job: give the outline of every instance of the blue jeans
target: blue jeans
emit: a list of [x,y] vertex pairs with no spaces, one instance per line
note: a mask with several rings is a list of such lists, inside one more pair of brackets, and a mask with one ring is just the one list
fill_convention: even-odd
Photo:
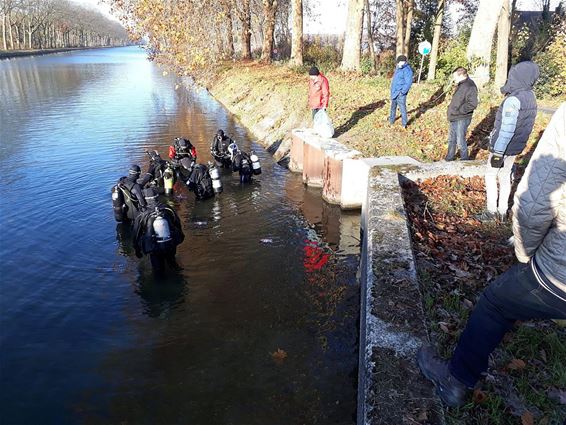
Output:
[[446,160],[453,160],[455,156],[457,146],[459,146],[460,152],[460,156],[462,160],[468,160],[468,150],[466,142],[466,133],[469,126],[471,122],[471,118],[466,118],[459,120],[450,122],[450,126],[448,142],[448,152],[446,156]]
[[406,99],[406,95],[400,94],[395,98],[391,100],[391,105],[389,122],[392,124],[394,123],[396,116],[397,107],[398,105],[401,113],[402,121],[403,128],[407,126],[408,119],[407,116]]
[[489,356],[499,344],[505,335],[513,326],[515,320],[548,319],[566,319],[566,295],[545,279],[545,285],[553,290],[553,292],[542,286],[537,279],[532,269],[532,264],[517,264],[512,267],[488,286],[481,296],[460,338],[449,365],[451,374],[467,386],[472,387],[476,384],[482,373],[487,370]]

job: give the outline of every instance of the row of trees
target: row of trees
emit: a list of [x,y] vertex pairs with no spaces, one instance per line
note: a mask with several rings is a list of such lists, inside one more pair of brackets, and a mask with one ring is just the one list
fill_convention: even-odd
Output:
[[[265,63],[270,63],[274,57],[290,58],[290,63],[295,66],[303,65],[305,44],[303,34],[303,15],[316,15],[316,7],[324,7],[324,0],[211,0],[105,0],[121,19],[134,39],[146,39],[152,52],[159,58],[166,57],[175,64],[190,71],[238,56],[245,60],[255,56]],[[374,68],[381,51],[395,51],[396,55],[414,56],[419,40],[431,37],[433,46],[428,75],[431,80],[435,77],[441,41],[452,35],[447,24],[449,5],[455,5],[464,9],[464,20],[468,20],[471,31],[467,52],[467,59],[476,75],[477,80],[481,85],[489,80],[492,46],[492,41],[497,32],[497,66],[496,79],[498,83],[505,79],[508,67],[511,15],[517,0],[347,0],[346,30],[340,47],[342,52],[341,69],[347,71],[360,71],[365,51]],[[333,22],[322,22],[331,30]],[[548,9],[549,0],[540,0]]]
[[0,22],[1,26],[0,39],[0,48],[8,50],[106,46],[124,45],[128,42],[128,36],[122,25],[105,17],[98,11],[84,8],[79,5],[68,0],[0,0]]

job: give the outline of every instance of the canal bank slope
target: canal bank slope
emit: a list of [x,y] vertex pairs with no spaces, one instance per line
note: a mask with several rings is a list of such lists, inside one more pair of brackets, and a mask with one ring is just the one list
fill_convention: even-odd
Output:
[[[424,162],[436,161],[444,158],[448,133],[446,111],[451,96],[445,93],[446,88],[437,83],[414,84],[408,96],[409,126],[405,130],[397,123],[393,127],[388,124],[389,106],[389,79],[383,77],[359,76],[332,71],[327,74],[330,82],[331,95],[329,113],[334,123],[337,140],[349,148],[357,150],[365,157],[406,155]],[[229,63],[221,68],[213,75],[198,80],[218,100],[244,124],[266,146],[285,140],[290,147],[291,129],[310,126],[311,119],[307,104],[308,75],[305,68],[296,69],[278,65],[265,65],[254,62]],[[474,115],[470,130],[469,142],[472,158],[483,159],[488,155],[484,149],[485,140],[492,128],[496,110],[502,98],[486,91],[481,94],[480,104]],[[530,142],[536,141],[549,121],[549,115],[539,114]]]

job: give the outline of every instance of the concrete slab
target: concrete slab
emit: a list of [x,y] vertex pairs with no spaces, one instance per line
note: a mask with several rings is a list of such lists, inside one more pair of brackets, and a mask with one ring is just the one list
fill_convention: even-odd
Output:
[[421,375],[415,364],[416,350],[428,339],[422,302],[401,191],[398,171],[377,166],[372,168],[369,174],[365,221],[361,268],[361,285],[360,360],[358,390],[358,425],[375,425],[399,423],[413,423],[419,415],[427,416],[427,423],[443,424],[443,413],[430,382]]

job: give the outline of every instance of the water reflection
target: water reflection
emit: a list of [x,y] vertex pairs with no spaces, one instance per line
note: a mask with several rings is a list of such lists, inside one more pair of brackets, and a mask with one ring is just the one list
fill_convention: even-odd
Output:
[[[1,188],[3,237],[0,252],[4,266],[1,298],[1,421],[8,423],[131,423],[252,424],[354,423],[358,292],[356,276],[359,228],[355,217],[323,203],[319,192],[304,188],[301,179],[278,166],[237,121],[204,91],[174,90],[175,83],[134,49],[114,49],[0,62],[0,91],[11,95],[0,98],[0,167],[12,180]],[[175,136],[188,137],[197,147],[201,162],[207,162],[211,137],[221,127],[248,151],[255,150],[262,163],[263,174],[251,185],[240,185],[238,177],[223,171],[224,194],[200,203],[182,186],[168,201],[181,217],[186,238],[176,255],[183,270],[157,281],[147,258],[138,260],[133,254],[129,229],[115,224],[110,201],[110,188],[133,162],[145,166],[145,149],[157,149],[163,156]],[[272,354],[280,348],[288,357],[276,363]]]

